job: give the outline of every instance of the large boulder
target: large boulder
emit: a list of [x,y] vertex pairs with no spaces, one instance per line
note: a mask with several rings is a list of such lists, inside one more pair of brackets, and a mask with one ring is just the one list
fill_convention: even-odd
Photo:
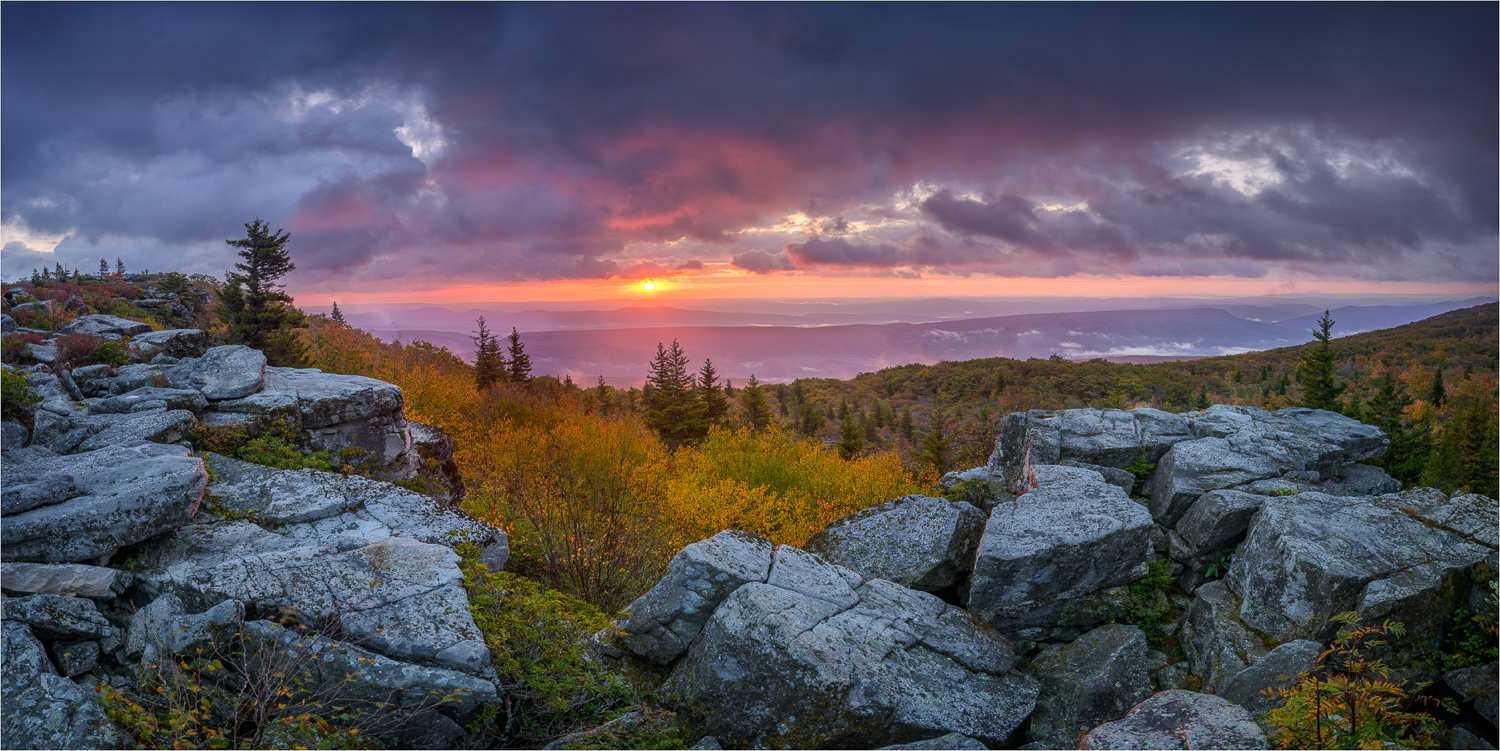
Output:
[[924,591],[936,591],[953,586],[972,570],[975,552],[985,527],[985,514],[968,502],[921,496],[908,496],[874,506],[838,520],[810,538],[803,546],[806,551],[821,555],[830,562],[855,570],[868,578],[879,578]]
[[7,620],[0,624],[0,698],[6,718],[0,724],[0,746],[9,749],[103,749],[122,748],[127,738],[110,722],[103,706],[92,692],[86,692],[70,679],[58,675],[43,646],[27,626],[19,622]]
[[[201,459],[189,456],[185,448],[143,442],[60,457],[35,447],[7,453],[7,473],[36,478],[58,492],[31,508],[6,516],[0,532],[0,560],[63,563],[88,561],[180,526],[196,513],[209,480]],[[71,478],[71,486],[50,479],[62,475]]]
[[1136,626],[1108,625],[1093,630],[1070,643],[1048,647],[1027,668],[1041,683],[1041,691],[1027,731],[1030,740],[1050,748],[1075,748],[1080,737],[1099,724],[1120,718],[1153,693],[1146,663],[1147,645],[1144,633]]
[[[99,415],[75,419],[73,424],[88,427],[103,426],[82,441],[74,450],[81,451],[92,451],[108,447],[140,442],[148,442],[162,444],[173,444],[184,441],[189,437],[198,421],[190,411],[179,409],[166,409],[163,401],[160,408],[120,415]],[[107,422],[98,418],[110,418]]]
[[793,556],[792,570],[783,580],[742,584],[720,604],[660,691],[693,735],[711,734],[727,747],[866,747],[924,739],[953,731],[993,746],[1002,743],[1032,711],[1038,690],[1035,680],[1013,670],[1014,657],[1007,640],[964,611],[945,604],[935,596],[876,579],[851,588],[844,572],[809,554],[782,547],[775,558]]
[[1103,724],[1088,733],[1077,748],[1083,749],[1270,749],[1267,737],[1246,709],[1219,697],[1182,690],[1172,690],[1158,693],[1135,707],[1122,719]]
[[1292,686],[1302,676],[1312,671],[1324,649],[1320,643],[1306,640],[1296,640],[1279,645],[1261,658],[1223,681],[1216,694],[1248,709],[1257,719],[1282,703],[1271,691]]
[[237,399],[216,402],[211,409],[228,417],[243,416],[242,422],[257,419],[286,419],[305,432],[315,449],[337,450],[351,446],[364,450],[380,462],[390,462],[403,456],[411,448],[411,439],[403,413],[403,397],[400,388],[392,384],[361,376],[330,374],[317,369],[265,368],[265,388],[251,396],[248,392]]
[[949,499],[966,501],[987,514],[997,505],[1015,499],[1009,483],[1002,473],[996,472],[986,466],[948,472],[939,479],[939,490],[941,495]]
[[1500,665],[1491,662],[1489,665],[1451,670],[1443,674],[1443,682],[1492,725],[1497,725],[1497,710],[1500,710]]
[[50,594],[76,596],[102,600],[109,600],[123,593],[133,583],[134,577],[128,572],[106,567],[77,564],[53,564],[14,562],[0,563],[0,586],[10,592],[25,594]]
[[170,329],[172,330],[154,331],[134,335],[130,344],[131,358],[144,362],[163,354],[174,358],[201,357],[211,348],[212,338],[207,332],[196,329]]
[[503,569],[508,557],[508,537],[502,529],[475,519],[464,512],[436,503],[428,497],[383,482],[309,469],[291,471],[275,469],[209,453],[203,459],[216,478],[209,488],[217,508],[227,513],[246,516],[262,524],[280,528],[289,539],[311,542],[342,536],[356,537],[373,543],[394,537],[447,546],[474,545],[478,560],[496,572]]
[[120,414],[159,409],[185,410],[195,412],[206,407],[208,403],[202,393],[196,390],[153,387],[148,386],[102,399],[89,407],[89,411],[94,414]]
[[61,329],[59,333],[65,335],[80,333],[89,333],[98,336],[133,336],[151,331],[151,325],[144,323],[130,320],[111,315],[95,314],[76,318]]
[[1155,463],[1176,442],[1193,438],[1186,418],[1157,410],[1143,408],[1130,411],[1110,409],[1037,410],[1007,415],[1002,421],[1001,432],[989,465],[991,470],[1013,478],[1027,459],[1027,450],[1031,465],[1055,464],[1066,459],[1109,467],[1125,468],[1137,461]]
[[1429,488],[1370,498],[1337,497],[1305,492],[1288,504],[1268,504],[1259,512],[1228,573],[1228,585],[1245,600],[1240,613],[1244,622],[1280,641],[1302,638],[1328,642],[1338,630],[1332,616],[1354,610],[1361,623],[1378,624],[1389,619],[1403,623],[1408,636],[1392,642],[1397,665],[1437,648],[1442,630],[1458,607],[1466,603],[1477,565],[1493,554],[1496,547],[1496,502],[1483,496],[1459,493],[1451,498]]
[[243,398],[261,390],[265,384],[266,358],[260,351],[241,345],[226,345],[212,348],[198,358],[184,361],[166,370],[165,374],[168,384],[174,388],[197,390],[212,401]]
[[979,545],[967,607],[1008,634],[1069,623],[1068,613],[1073,602],[1138,579],[1146,575],[1152,548],[1150,540],[1152,521],[1149,513],[1117,487],[1105,483],[1099,473],[1071,467],[1043,466],[1036,468],[1040,486],[992,512]]
[[99,611],[94,601],[86,598],[57,595],[34,595],[20,598],[6,598],[0,601],[0,616],[3,620],[25,623],[39,636],[49,641],[66,640],[119,640],[119,630]]
[[1191,665],[1192,673],[1200,677],[1206,690],[1214,694],[1228,679],[1262,658],[1269,651],[1262,636],[1246,626],[1240,619],[1241,600],[1220,581],[1215,581],[1198,588],[1183,618],[1178,640]]
[[1212,566],[1219,564],[1222,551],[1239,543],[1245,536],[1252,520],[1263,504],[1277,502],[1276,498],[1232,490],[1216,490],[1203,495],[1195,500],[1168,535],[1170,556],[1185,565],[1188,570],[1200,575]]

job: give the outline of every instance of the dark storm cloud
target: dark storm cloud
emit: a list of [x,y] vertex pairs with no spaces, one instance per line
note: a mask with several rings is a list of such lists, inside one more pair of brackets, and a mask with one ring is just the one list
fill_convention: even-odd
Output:
[[[1492,277],[1498,194],[1495,4],[1252,5],[1022,4],[115,4],[8,3],[0,7],[4,220],[42,234],[74,232],[78,255],[125,242],[213,264],[243,222],[257,216],[292,229],[302,279],[449,280],[605,277],[633,267],[625,243],[691,240],[761,274],[799,264],[830,268],[920,266],[960,271],[1044,266],[1050,272],[1253,273],[1269,264],[1311,264],[1331,274],[1383,273],[1453,280]],[[845,240],[852,216],[918,181],[941,189],[921,203],[921,227]],[[1180,150],[1197,144],[1216,157],[1265,160],[1282,181],[1247,196],[1208,176],[1189,176]],[[736,232],[801,210],[827,220],[789,255],[735,251]],[[1081,201],[1087,212],[1046,208]]]

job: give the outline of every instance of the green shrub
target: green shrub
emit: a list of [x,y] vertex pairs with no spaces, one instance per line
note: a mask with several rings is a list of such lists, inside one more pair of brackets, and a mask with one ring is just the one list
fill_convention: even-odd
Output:
[[1156,467],[1155,463],[1148,462],[1138,459],[1124,469],[1129,472],[1135,477],[1135,481],[1131,491],[1131,495],[1140,495],[1145,482],[1150,476]]
[[1491,594],[1486,598],[1487,612],[1472,612],[1466,608],[1458,609],[1446,632],[1443,644],[1443,652],[1447,654],[1442,664],[1445,671],[1479,666],[1494,663],[1500,655],[1496,642],[1497,632],[1497,619],[1494,605],[1496,601],[1494,590],[1496,582],[1492,580],[1486,584],[1478,584],[1490,588]]
[[588,637],[610,624],[606,615],[583,601],[507,572],[490,572],[485,565],[466,557],[462,564],[473,619],[483,633],[504,692],[513,702],[504,728],[495,728],[500,746],[534,745],[606,722],[621,713],[632,704],[632,690],[624,678],[588,656]]
[[94,354],[95,362],[117,367],[128,364],[128,347],[121,341],[104,341],[99,343]]
[[306,446],[304,437],[296,424],[285,418],[262,420],[247,426],[226,426],[212,427],[201,425],[195,427],[192,439],[196,450],[209,451],[233,458],[278,469],[295,470],[307,468],[344,474],[358,474],[369,458],[369,453],[357,447],[344,447],[334,452],[313,450]]
[[1279,748],[1314,749],[1353,748],[1435,748],[1441,726],[1430,714],[1414,710],[1418,706],[1436,705],[1454,714],[1458,707],[1452,698],[1437,701],[1422,695],[1426,682],[1409,687],[1390,679],[1390,667],[1369,655],[1384,643],[1383,635],[1404,636],[1404,626],[1390,620],[1379,626],[1355,627],[1356,615],[1351,612],[1334,617],[1342,625],[1333,644],[1320,655],[1313,669],[1301,674],[1293,685],[1266,689],[1266,695],[1282,702],[1266,715],[1267,725],[1279,728],[1272,739]]
[[28,375],[8,369],[4,369],[0,381],[0,420],[16,420],[26,423],[30,422],[30,407],[42,400],[30,387]]
[[642,714],[641,722],[623,729],[601,728],[582,737],[562,744],[562,749],[681,749],[685,747],[680,725],[674,713],[658,709],[654,710],[644,707],[635,707],[634,710]]

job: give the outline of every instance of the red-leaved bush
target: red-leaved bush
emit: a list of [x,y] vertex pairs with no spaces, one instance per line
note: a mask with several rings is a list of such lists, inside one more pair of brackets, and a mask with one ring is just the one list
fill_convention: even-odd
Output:
[[71,367],[85,365],[92,361],[99,346],[99,338],[93,334],[85,331],[60,337],[53,342],[57,348],[57,364],[65,364]]

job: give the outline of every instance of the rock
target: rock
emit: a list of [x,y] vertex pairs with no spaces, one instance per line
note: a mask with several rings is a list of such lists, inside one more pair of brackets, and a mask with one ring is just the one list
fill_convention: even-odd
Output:
[[1013,500],[1014,496],[1003,475],[993,472],[987,467],[977,467],[968,469],[950,472],[941,477],[939,483],[939,491],[942,496],[950,499],[966,501],[982,511],[987,513],[999,504]]
[[1050,748],[1073,748],[1082,735],[1102,723],[1124,717],[1129,710],[1152,695],[1152,688],[1146,665],[1147,644],[1144,634],[1137,626],[1110,625],[1094,629],[1071,643],[1046,648],[1027,669],[1041,682],[1041,690],[1027,733],[1031,741],[1045,743]]
[[403,415],[403,397],[400,389],[392,384],[360,376],[328,374],[317,371],[277,368],[268,372],[268,386],[274,391],[295,398],[302,427],[307,432],[314,447],[335,450],[347,446],[359,447],[382,461],[391,461],[405,453],[410,447],[410,438]]
[[134,335],[130,347],[132,356],[144,360],[149,360],[158,355],[164,355],[175,358],[200,357],[206,353],[212,344],[211,336],[206,332],[196,329],[173,329],[160,331],[152,331]]
[[625,609],[630,615],[622,624],[621,641],[636,654],[661,664],[668,664],[685,652],[723,599],[742,585],[751,582],[764,582],[769,574],[772,561],[772,545],[764,538],[746,532],[726,531],[687,546],[669,562],[669,573],[650,590]]
[[59,503],[82,494],[75,484],[72,476],[62,472],[52,471],[30,471],[25,464],[18,466],[12,465],[5,479],[5,484],[0,493],[0,515],[7,516],[50,504]]
[[1261,636],[1245,626],[1239,619],[1241,601],[1220,581],[1213,581],[1198,588],[1183,620],[1179,642],[1192,667],[1192,673],[1202,678],[1205,690],[1216,693],[1226,680],[1262,658],[1268,651]]
[[1123,469],[1092,464],[1069,459],[1065,459],[1057,463],[1061,466],[1067,466],[1090,470],[1099,473],[1107,483],[1120,488],[1129,495],[1135,486],[1135,475]]
[[1220,564],[1222,551],[1239,543],[1244,537],[1254,516],[1264,503],[1275,502],[1274,498],[1232,490],[1217,490],[1206,493],[1193,502],[1172,531],[1168,533],[1168,549],[1172,558],[1185,564],[1189,571],[1200,576],[1209,568]]
[[1174,443],[1192,438],[1188,423],[1183,417],[1152,409],[1121,410],[1074,409],[1056,411],[1036,410],[1008,415],[1002,420],[1001,433],[988,467],[993,471],[1013,478],[1023,462],[1029,441],[1032,465],[1053,464],[1068,460],[1116,468],[1128,467],[1137,460],[1155,464]]
[[1494,751],[1495,746],[1485,739],[1482,734],[1483,730],[1477,727],[1478,723],[1467,723],[1453,728],[1443,734],[1440,747],[1457,751]]
[[143,559],[136,578],[148,591],[178,595],[189,609],[203,609],[230,599],[258,607],[285,608],[307,621],[336,616],[344,633],[367,649],[407,662],[480,674],[490,671],[488,651],[470,613],[456,553],[446,547],[391,536],[373,544],[355,537],[325,536],[320,539],[304,539],[269,532],[247,522],[222,520],[203,514],[197,520],[138,549]]
[[1255,518],[1245,542],[1241,544],[1226,581],[1245,600],[1240,617],[1247,624],[1279,640],[1307,638],[1327,644],[1338,628],[1330,619],[1338,613],[1355,610],[1361,623],[1377,624],[1388,619],[1404,623],[1408,637],[1391,645],[1399,654],[1386,658],[1396,667],[1437,648],[1443,628],[1470,589],[1474,567],[1494,553],[1496,502],[1483,496],[1456,495],[1452,500],[1429,488],[1371,498],[1335,497],[1311,492],[1298,495],[1295,503],[1267,504]]
[[274,469],[209,453],[203,458],[217,479],[208,489],[220,509],[252,515],[260,523],[285,527],[285,535],[311,543],[335,536],[355,537],[374,543],[394,536],[444,546],[473,545],[478,551],[477,560],[495,571],[503,570],[508,557],[508,537],[501,529],[475,519],[464,512],[434,503],[431,499],[384,482],[308,469],[292,471]]
[[723,747],[715,737],[711,736],[704,736],[686,748],[690,750],[705,751],[722,751]]
[[0,585],[7,591],[26,594],[46,594],[75,596],[106,600],[111,599],[123,593],[134,581],[133,575],[127,572],[104,567],[78,564],[51,564],[16,562],[0,563]]
[[857,571],[869,578],[879,578],[924,591],[934,591],[953,586],[972,569],[976,549],[985,527],[985,514],[967,502],[920,496],[908,496],[868,508],[835,521],[809,539],[804,546],[807,551],[821,555],[828,561]]
[[[968,613],[927,594],[876,578],[854,589],[855,605],[841,605],[842,596],[824,600],[845,576],[835,567],[806,554],[797,559],[800,572],[792,581],[815,584],[798,591],[760,582],[743,583],[722,601],[660,691],[692,734],[712,734],[728,747],[873,747],[878,743],[913,741],[953,732],[996,746],[1012,733],[1032,710],[1038,690],[1035,680],[1014,671],[1014,655],[1005,639]],[[781,548],[778,559],[793,549]]]
[[185,361],[166,370],[167,383],[173,388],[198,390],[208,399],[213,401],[242,398],[261,390],[265,384],[266,359],[261,352],[242,345],[226,345],[212,348],[195,360]]
[[16,332],[20,325],[8,314],[0,314],[0,333],[8,334]]
[[122,394],[141,388],[149,386],[160,387],[168,387],[166,372],[167,368],[149,364],[133,364],[116,368],[114,377],[110,384],[111,394]]
[[85,598],[56,595],[35,595],[21,598],[7,598],[3,599],[3,620],[27,623],[37,635],[48,641],[115,638],[119,636],[119,632],[98,609],[93,601]]
[[1292,686],[1301,674],[1305,674],[1314,668],[1323,649],[1321,643],[1305,640],[1298,640],[1279,645],[1253,664],[1224,680],[1216,694],[1247,709],[1258,718],[1281,704],[1281,700],[1268,697],[1266,690]]
[[97,667],[100,654],[100,644],[96,641],[55,642],[49,650],[55,664],[63,676],[70,678],[89,672]]
[[0,724],[0,746],[9,749],[120,749],[127,740],[109,720],[102,705],[92,692],[86,693],[73,681],[57,675],[41,644],[26,626],[17,622],[7,621],[0,625],[0,653],[0,699],[5,709],[5,721]]
[[202,459],[186,456],[186,449],[141,443],[64,456],[33,455],[16,462],[18,452],[9,452],[9,470],[36,476],[51,473],[70,476],[81,495],[7,516],[0,530],[0,560],[64,563],[90,560],[180,526],[196,512],[208,482]]
[[1354,496],[1381,495],[1401,492],[1401,482],[1391,477],[1381,468],[1365,464],[1350,464],[1337,469],[1333,478],[1328,479],[1316,486],[1316,490],[1334,496]]
[[1017,498],[1016,502],[992,513],[980,542],[967,607],[1003,631],[1073,623],[1064,618],[1070,601],[1133,581],[1146,575],[1151,546],[1149,535],[1152,524],[1150,514],[1118,488],[1104,483],[1096,472],[1069,467],[1041,466],[1036,469],[1041,486]]
[[1281,444],[1259,436],[1237,434],[1228,438],[1209,437],[1178,443],[1171,448],[1157,466],[1143,490],[1150,498],[1149,507],[1154,518],[1163,525],[1174,526],[1194,501],[1209,491],[1236,486],[1271,477],[1276,477],[1289,470],[1302,468],[1304,461]]
[[903,750],[915,751],[938,750],[948,749],[952,750],[981,751],[989,748],[979,741],[958,733],[950,733],[933,739],[880,747],[880,751]]
[[179,409],[159,409],[154,411],[136,412],[125,415],[102,415],[96,416],[112,418],[103,429],[94,433],[79,444],[76,450],[85,452],[144,441],[161,444],[175,444],[187,439],[197,422],[192,412]]
[[143,387],[104,399],[90,407],[89,411],[94,414],[113,414],[137,412],[144,405],[150,403],[159,403],[163,409],[186,410],[195,412],[206,407],[208,403],[200,392],[193,390],[152,387]]
[[544,746],[543,751],[572,748],[610,747],[610,742],[618,740],[620,734],[628,733],[642,725],[645,719],[640,712],[631,711],[593,728],[568,734]]
[[242,624],[248,651],[271,664],[307,666],[312,672],[305,690],[319,694],[321,703],[333,709],[349,707],[359,710],[375,708],[389,719],[373,722],[376,738],[390,748],[453,748],[463,735],[461,724],[470,722],[481,707],[503,704],[494,683],[461,672],[433,667],[422,667],[395,660],[355,644],[319,636],[309,637],[271,622],[258,620]]
[[78,317],[58,331],[64,335],[80,333],[89,333],[98,336],[108,335],[119,336],[133,336],[151,331],[151,325],[110,315],[96,314]]
[[70,371],[66,371],[85,397],[98,397],[109,394],[109,382],[114,376],[113,368],[106,364],[98,364],[89,366],[74,368]]
[[40,343],[34,343],[28,345],[30,357],[38,362],[49,364],[56,362],[58,351],[55,345]]
[[1159,691],[1166,691],[1183,688],[1191,674],[1190,662],[1182,661],[1159,669],[1153,675],[1153,679]]
[[0,424],[0,450],[10,450],[26,446],[30,439],[29,430],[19,422],[12,420],[8,420]]
[[1495,662],[1485,666],[1446,671],[1443,675],[1443,681],[1465,701],[1471,704],[1476,711],[1492,725],[1497,725],[1497,707],[1500,707],[1500,687],[1497,687],[1497,672],[1500,668]]
[[1079,749],[1266,749],[1270,747],[1267,737],[1245,709],[1219,697],[1179,690],[1158,693],[1135,707],[1125,718],[1104,724],[1089,732],[1079,745]]

